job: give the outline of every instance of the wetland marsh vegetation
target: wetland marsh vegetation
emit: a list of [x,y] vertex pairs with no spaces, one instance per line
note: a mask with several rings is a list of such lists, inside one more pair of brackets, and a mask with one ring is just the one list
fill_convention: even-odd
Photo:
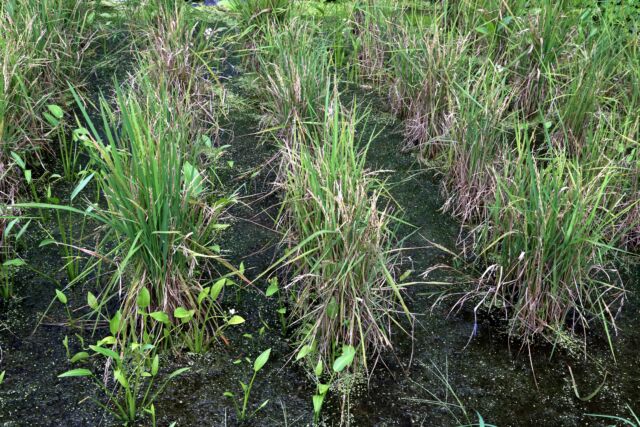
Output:
[[256,425],[638,425],[640,391],[639,204],[640,7],[628,0],[399,0],[227,0],[201,3],[170,0],[6,0],[0,6],[0,421],[10,425]]

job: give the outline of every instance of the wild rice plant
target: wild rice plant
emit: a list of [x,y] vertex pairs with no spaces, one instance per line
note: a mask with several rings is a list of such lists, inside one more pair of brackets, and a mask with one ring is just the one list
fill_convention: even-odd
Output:
[[235,14],[241,28],[245,30],[253,29],[255,31],[262,31],[266,25],[276,22],[282,24],[290,15],[291,9],[293,1],[287,0],[230,0],[229,5],[231,12]]
[[[79,71],[85,56],[96,36],[92,25],[95,18],[95,4],[89,1],[61,0],[7,0],[0,4],[0,243],[0,263],[10,262],[15,258],[14,242],[8,234],[9,222],[8,215],[20,215],[16,210],[8,211],[6,207],[18,200],[25,183],[30,187],[32,197],[37,198],[31,165],[38,162],[42,164],[43,154],[56,152],[51,148],[53,138],[50,134],[50,127],[42,118],[48,103],[61,101],[69,79],[77,84],[81,83]],[[3,268],[4,280],[10,280],[7,269]]]
[[[174,105],[181,99],[169,89],[148,84],[146,97],[117,89],[117,115],[105,100],[101,99],[101,117],[104,128],[104,138],[96,129],[78,97],[74,94],[90,130],[87,143],[95,175],[107,206],[93,204],[84,210],[67,206],[40,204],[16,205],[21,208],[35,207],[69,211],[91,218],[105,227],[97,248],[85,248],[85,253],[94,255],[98,260],[85,271],[102,262],[111,267],[111,279],[103,290],[101,301],[95,310],[99,312],[109,298],[120,295],[124,315],[128,318],[135,317],[137,296],[146,289],[149,294],[151,309],[173,314],[178,307],[186,309],[197,308],[197,297],[209,277],[220,277],[215,270],[217,265],[236,272],[219,254],[219,247],[214,243],[217,232],[227,226],[218,222],[234,196],[214,196],[213,182],[207,179],[212,170],[200,168],[200,139],[190,140],[191,118]],[[88,181],[79,185],[73,193],[79,193]],[[76,279],[85,278],[86,271]]]
[[487,267],[478,282],[478,287],[458,302],[463,303],[469,297],[479,297],[475,309],[504,310],[509,322],[509,333],[529,343],[539,336],[555,344],[571,346],[574,337],[585,335],[595,324],[599,324],[610,342],[615,330],[615,318],[626,294],[614,262],[619,235],[611,236],[610,231],[620,219],[622,198],[610,184],[619,172],[614,164],[592,165],[572,159],[563,151],[553,151],[547,156],[536,153],[532,132],[519,129],[515,135],[515,148],[505,159],[503,170],[499,172],[495,200],[487,207],[488,215],[484,223],[475,230],[476,252]]
[[448,32],[438,23],[442,18],[434,13],[430,27],[424,28],[419,26],[413,27],[402,25],[395,33],[388,68],[390,74],[389,97],[395,114],[405,118],[405,139],[408,147],[418,146],[427,157],[433,157],[440,152],[448,139],[450,128],[453,124],[455,85],[466,77],[467,65],[470,46],[469,41],[453,32]]
[[285,0],[230,0],[229,5],[230,11],[236,22],[239,29],[238,39],[242,47],[241,52],[243,53],[242,57],[245,65],[252,69],[257,69],[260,65],[257,60],[257,56],[261,47],[264,46],[264,38],[272,25],[277,27],[285,25],[288,20],[295,5],[295,1]]
[[451,128],[449,135],[450,141],[442,156],[444,163],[443,170],[443,189],[446,199],[443,208],[459,218],[463,224],[472,224],[477,221],[482,221],[486,216],[486,206],[493,200],[496,184],[494,168],[499,168],[500,156],[506,144],[509,116],[508,107],[512,96],[505,82],[506,77],[490,63],[477,71],[471,65],[464,80],[470,86],[464,87],[458,86],[455,92],[455,104]]
[[388,40],[394,28],[391,22],[391,13],[395,8],[393,3],[383,1],[379,2],[368,0],[357,1],[354,6],[350,23],[352,27],[351,47],[358,72],[356,82],[372,83],[376,85],[381,84],[384,78],[386,63],[388,56]]
[[141,23],[135,23],[131,31],[137,34],[136,52],[138,69],[131,78],[131,85],[136,88],[150,81],[159,86],[165,85],[172,88],[174,92],[182,100],[176,104],[185,110],[183,114],[192,116],[192,134],[207,133],[212,140],[216,140],[220,130],[220,118],[226,111],[225,103],[226,92],[218,77],[225,53],[222,40],[217,40],[214,44],[204,33],[206,28],[196,22],[192,13],[192,8],[183,2],[163,0],[146,5],[135,12]]
[[356,352],[353,370],[372,370],[378,355],[384,350],[392,348],[391,327],[399,324],[398,314],[402,313],[411,318],[403,300],[401,287],[394,278],[395,253],[393,249],[395,219],[392,214],[383,183],[376,178],[375,173],[365,169],[365,160],[368,143],[360,144],[356,136],[356,128],[365,117],[359,113],[355,104],[349,111],[342,107],[336,93],[331,100],[327,95],[323,124],[321,129],[307,133],[297,132],[293,139],[283,142],[282,151],[287,167],[284,185],[285,195],[284,206],[288,227],[287,234],[296,237],[288,259],[295,267],[295,275],[287,286],[296,294],[292,314],[298,327],[299,347],[304,354],[318,354],[325,366],[329,368],[338,357],[343,346],[352,346]]
[[217,222],[231,199],[224,197],[210,199],[213,183],[207,180],[207,171],[199,170],[197,142],[189,139],[190,117],[180,114],[179,107],[171,107],[180,99],[173,91],[162,87],[154,94],[149,86],[146,98],[141,99],[119,92],[117,98],[121,131],[113,127],[114,114],[103,100],[102,105],[102,117],[106,130],[106,139],[104,143],[93,130],[93,157],[102,175],[101,187],[109,207],[105,221],[119,244],[119,252],[128,256],[123,261],[129,262],[133,276],[126,295],[125,308],[134,300],[139,290],[145,286],[149,289],[153,306],[166,312],[172,312],[178,307],[197,307],[195,298],[200,290],[199,282],[207,268],[206,257],[217,258],[214,241],[216,231],[226,227]]
[[318,28],[293,19],[286,27],[272,26],[265,36],[267,47],[259,52],[258,60],[260,64],[259,71],[264,97],[269,101],[264,103],[265,114],[263,118],[263,128],[277,130],[280,138],[290,139],[293,134],[301,132],[312,123],[317,123],[322,115],[326,90],[331,81],[327,49]]

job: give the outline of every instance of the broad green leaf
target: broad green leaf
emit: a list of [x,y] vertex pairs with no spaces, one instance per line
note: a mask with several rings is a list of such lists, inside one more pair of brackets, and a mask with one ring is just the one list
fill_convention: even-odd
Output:
[[316,365],[315,370],[315,374],[317,378],[320,378],[322,376],[323,370],[323,364],[321,359],[319,359]]
[[64,115],[64,111],[63,110],[60,106],[53,104],[48,104],[47,107],[49,111],[52,115],[58,119],[62,119]]
[[56,289],[55,291],[57,299],[63,304],[66,305],[68,301],[66,295],[62,292],[60,290]]
[[231,398],[234,398],[235,396],[234,394],[228,391],[227,391],[223,393],[223,396]]
[[197,168],[187,161],[183,165],[183,169],[182,169],[185,186],[190,194],[195,197],[199,196],[204,190],[203,179],[200,173]]
[[91,376],[92,374],[93,373],[89,370],[84,368],[80,368],[76,369],[73,369],[65,372],[59,375],[58,374],[58,378],[77,377],[82,377]]
[[18,266],[22,266],[26,265],[26,262],[24,260],[17,258],[16,259],[12,259],[4,262],[3,265],[5,267],[13,266],[17,267]]
[[304,345],[300,350],[296,356],[296,360],[299,360],[305,357],[312,351],[312,347],[309,345]]
[[315,395],[312,397],[313,403],[314,411],[316,414],[320,413],[323,404],[324,396],[322,395]]
[[321,395],[325,395],[328,391],[330,387],[330,385],[328,384],[318,384],[318,391]]
[[254,372],[256,372],[260,371],[267,362],[270,356],[271,349],[268,349],[261,353],[255,360],[253,368]]
[[174,317],[180,319],[184,323],[188,322],[193,316],[195,314],[195,310],[191,309],[192,310],[188,310],[182,307],[179,307],[174,310]]
[[327,314],[331,319],[333,319],[337,317],[339,309],[339,307],[335,297],[332,297],[326,308]]
[[282,315],[286,314],[286,308],[283,307],[278,309],[277,308],[276,312]]
[[231,317],[228,322],[229,325],[236,325],[241,324],[245,322],[245,319],[238,315],[235,315]]
[[119,309],[109,322],[109,326],[111,334],[115,336],[119,333],[121,326],[122,316],[120,311]]
[[354,346],[347,345],[343,347],[342,355],[334,361],[333,368],[334,372],[338,373],[342,371],[347,367],[351,365],[355,356],[356,352]]
[[275,294],[279,289],[277,280],[271,280],[270,282],[269,280],[269,285],[266,291],[266,296],[269,297]]
[[89,354],[86,352],[82,351],[75,354],[70,360],[71,363],[74,363],[89,358]]
[[108,336],[98,341],[96,345],[99,347],[101,347],[105,345],[112,345],[116,344],[117,341],[115,337],[113,336]]
[[149,290],[145,287],[143,287],[138,294],[137,300],[137,304],[140,309],[146,309],[150,304],[150,294]]
[[5,372],[7,371],[3,371],[1,372],[0,373],[0,386],[3,382],[5,377]]
[[197,299],[198,305],[202,304],[202,302],[208,295],[210,291],[210,289],[209,287],[205,287],[199,294]]
[[116,361],[120,361],[120,358],[118,354],[114,351],[110,349],[98,346],[90,345],[89,348],[95,352],[100,354],[106,357],[114,359]]
[[150,313],[150,316],[155,320],[161,323],[165,324],[169,324],[170,322],[169,316],[165,313],[161,311],[158,311]]
[[225,286],[226,280],[225,278],[217,280],[215,283],[211,288],[210,295],[212,300],[216,301],[224,286]]
[[26,168],[26,164],[24,160],[17,153],[12,151],[10,155],[19,167],[23,170]]
[[152,363],[151,372],[152,376],[156,376],[159,370],[159,356],[156,354],[153,359]]
[[121,387],[128,388],[129,384],[126,378],[126,377],[122,371],[118,369],[114,369],[114,378],[123,386]]
[[88,305],[91,309],[96,310],[98,307],[98,301],[94,294],[92,292],[88,292],[87,297],[87,303]]

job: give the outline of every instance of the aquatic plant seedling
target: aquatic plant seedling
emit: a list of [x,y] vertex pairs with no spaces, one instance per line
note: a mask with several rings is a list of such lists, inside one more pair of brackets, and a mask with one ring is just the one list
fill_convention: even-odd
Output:
[[278,285],[278,281],[277,276],[269,280],[269,285],[265,292],[265,296],[269,298],[273,296],[273,295],[277,295],[278,299],[279,307],[276,311],[278,315],[281,325],[281,331],[283,335],[286,335],[287,329],[287,321],[286,316],[287,310],[285,305]]
[[14,229],[19,227],[20,218],[13,218],[4,229],[0,229],[1,233],[0,238],[0,298],[7,299],[12,297],[14,292],[14,280],[15,270],[21,267],[26,266],[26,262],[15,253],[15,246],[20,243],[22,237],[28,229],[31,222],[30,219],[14,233]]
[[265,407],[268,403],[269,399],[266,400],[261,404],[251,413],[247,413],[250,395],[255,379],[258,373],[269,360],[271,349],[267,349],[260,354],[254,361],[253,366],[253,374],[248,384],[241,381],[238,382],[241,386],[243,394],[242,407],[240,407],[236,399],[235,394],[229,391],[224,392],[222,395],[232,400],[237,415],[239,420],[243,421],[250,417],[254,416],[259,411]]
[[[120,328],[121,316],[116,316],[110,321],[111,336],[106,337],[89,347],[94,357],[102,358],[113,361],[107,364],[113,376],[113,387],[106,383],[90,369],[84,368],[75,368],[58,375],[59,378],[88,377],[92,379],[94,383],[104,394],[108,401],[104,403],[92,398],[96,404],[126,425],[131,425],[142,418],[145,413],[150,414],[155,420],[155,408],[154,403],[171,381],[191,368],[181,368],[172,372],[163,380],[159,386],[154,387],[160,368],[160,359],[153,344],[143,344],[132,342],[123,345],[120,353],[109,346],[116,346],[118,342],[115,336]],[[85,361],[91,356],[86,350],[73,355],[72,359],[76,364]]]
[[[334,362],[331,373],[327,379],[329,381],[322,381],[324,366],[322,358],[319,358],[313,371],[315,377],[316,387],[316,394],[312,395],[312,400],[314,415],[314,423],[319,423],[322,409],[326,396],[334,380],[335,376],[351,366],[356,355],[356,349],[352,346],[343,346],[342,353]],[[296,360],[301,360],[308,356],[315,349],[308,347],[303,347],[296,356]]]
[[197,308],[188,310],[180,306],[174,310],[173,317],[179,320],[180,324],[175,326],[175,331],[171,333],[181,338],[183,344],[190,352],[200,354],[208,350],[213,340],[222,334],[227,327],[243,324],[246,320],[239,315],[235,314],[230,316],[218,306],[218,298],[226,284],[232,282],[227,278],[221,278],[210,286],[204,288],[197,296]]
[[[65,269],[69,283],[73,283],[77,279],[81,272],[81,264],[83,260],[83,249],[87,219],[87,215],[78,215],[77,213],[67,210],[53,209],[55,220],[60,238],[57,241],[53,236],[50,231],[45,228],[44,230],[48,237],[40,242],[39,247],[44,247],[53,244],[59,247],[62,258],[65,263],[63,268]],[[69,196],[68,202],[70,207],[77,204],[73,202],[77,197],[93,179],[94,173],[84,170],[74,174],[81,178]],[[60,205],[60,199],[52,195],[52,181],[46,187],[45,199],[47,203],[53,205]],[[95,203],[99,203],[100,192],[96,190],[96,198]],[[52,175],[50,179],[59,179],[60,175]],[[90,205],[85,208],[92,211],[92,206]]]
[[51,132],[56,134],[59,148],[59,156],[63,169],[63,176],[68,182],[73,182],[78,171],[78,161],[80,154],[79,146],[81,147],[77,142],[76,138],[69,139],[67,134],[68,130],[64,118],[65,114],[63,109],[59,105],[53,104],[49,104],[46,111],[43,114],[45,120],[51,128]]

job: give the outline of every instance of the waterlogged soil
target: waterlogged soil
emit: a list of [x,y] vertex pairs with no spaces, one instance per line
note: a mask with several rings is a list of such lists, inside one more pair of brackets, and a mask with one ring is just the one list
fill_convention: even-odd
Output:
[[[640,315],[633,285],[631,299],[619,319],[619,334],[614,338],[615,362],[602,336],[589,339],[590,359],[560,351],[543,345],[528,349],[507,339],[500,318],[474,317],[470,307],[451,313],[447,303],[434,307],[429,291],[438,290],[435,285],[416,285],[407,292],[408,305],[417,317],[412,339],[400,332],[395,332],[396,350],[386,355],[370,378],[360,378],[348,399],[343,400],[338,390],[331,391],[323,413],[323,423],[332,426],[346,420],[357,426],[398,426],[455,425],[477,423],[479,413],[486,422],[502,426],[539,425],[604,425],[604,421],[587,415],[595,413],[628,416],[627,404],[637,411],[640,398]],[[240,381],[249,382],[252,372],[252,360],[265,349],[272,348],[270,360],[255,381],[250,400],[250,412],[268,399],[269,403],[246,424],[257,426],[295,426],[312,424],[313,382],[292,359],[290,335],[282,332],[276,312],[277,304],[261,295],[266,283],[256,282],[257,288],[226,289],[224,306],[247,319],[241,327],[227,330],[225,339],[204,354],[163,354],[161,368],[163,374],[187,365],[191,370],[178,378],[157,398],[158,425],[197,426],[234,426],[239,424],[231,401],[222,394],[228,390],[241,399]],[[55,302],[55,285],[26,269],[17,276],[16,299],[0,303],[0,371],[6,370],[5,382],[0,386],[0,424],[7,426],[79,426],[114,425],[114,421],[90,400],[103,398],[87,379],[57,379],[69,366],[62,340],[68,335],[72,353],[80,349],[79,335],[90,344],[107,332],[99,329],[93,337],[89,329],[69,327],[63,306]],[[258,137],[258,118],[253,100],[245,99],[242,110],[232,110],[220,143],[230,145],[225,159],[233,161],[233,168],[221,174],[227,189],[237,191],[242,202],[232,209],[232,226],[220,239],[228,259],[238,266],[243,261],[247,276],[256,277],[283,252],[279,244],[284,237],[273,229],[280,196],[272,188],[277,151]],[[454,249],[460,226],[440,209],[443,203],[438,177],[422,169],[412,154],[404,152],[400,125],[390,118],[379,99],[363,96],[373,109],[365,136],[374,128],[383,130],[373,139],[367,155],[371,168],[382,169],[397,205],[396,213],[408,223],[397,231],[406,249],[402,253],[404,268],[413,270],[412,279],[418,280],[420,272],[453,259],[434,244]],[[22,256],[38,270],[55,275],[64,287],[65,279],[58,251],[53,245],[37,247],[44,234],[35,230],[28,236]],[[66,292],[74,315],[82,312],[87,292],[96,285],[91,281]],[[441,272],[430,279],[445,282],[457,279]],[[587,401],[580,400],[602,386],[598,393]],[[576,394],[569,369],[575,377]],[[35,327],[49,307],[46,317]]]

